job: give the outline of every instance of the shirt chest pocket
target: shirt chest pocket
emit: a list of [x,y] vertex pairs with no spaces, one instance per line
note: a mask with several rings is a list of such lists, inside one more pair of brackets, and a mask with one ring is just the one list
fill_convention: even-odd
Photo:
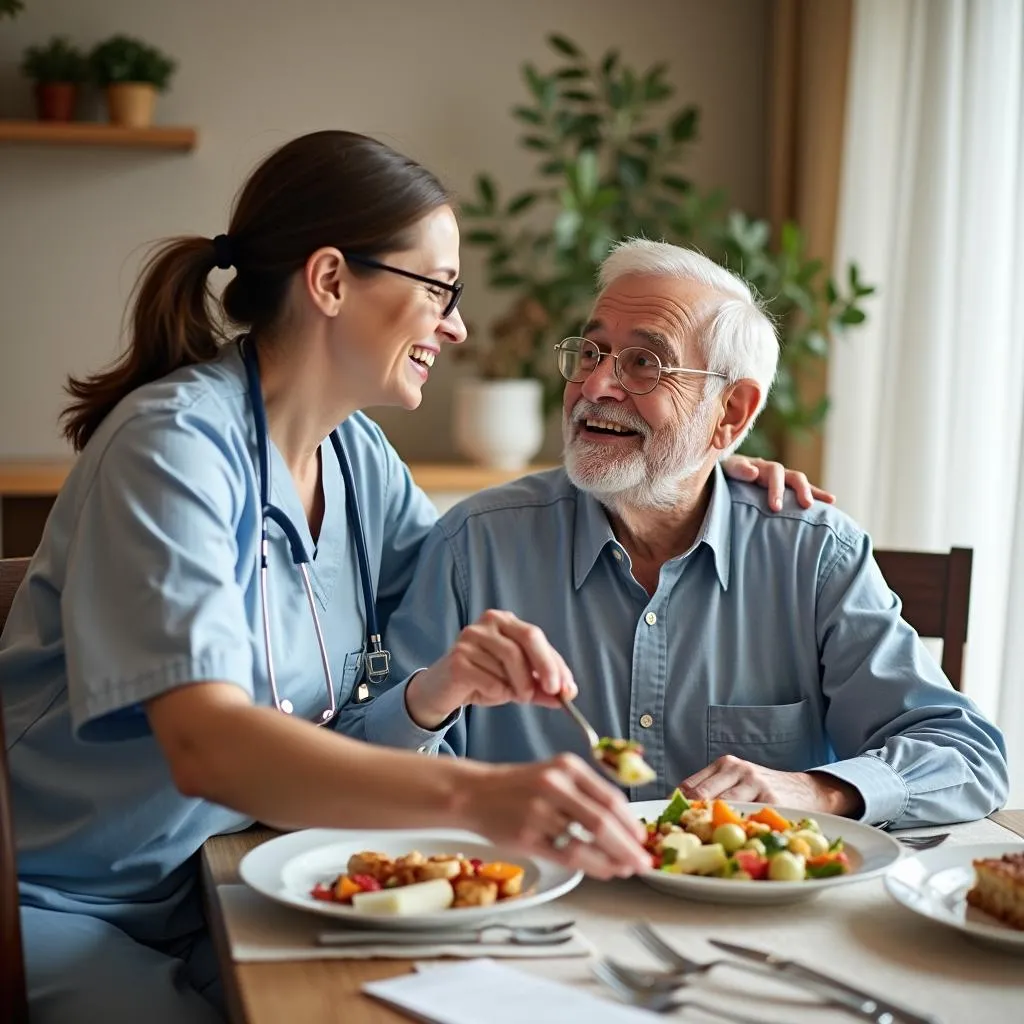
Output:
[[337,699],[339,708],[343,706],[351,697],[355,696],[353,692],[362,675],[364,659],[364,650],[360,649],[346,654]]
[[776,705],[708,705],[708,764],[725,754],[732,754],[745,760],[770,768],[789,771],[802,771],[812,766],[815,730],[811,728],[809,703],[806,699],[796,703]]

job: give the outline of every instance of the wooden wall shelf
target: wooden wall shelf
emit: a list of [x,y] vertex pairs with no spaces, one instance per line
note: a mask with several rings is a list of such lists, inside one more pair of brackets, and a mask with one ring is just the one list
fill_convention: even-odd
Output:
[[132,148],[189,151],[196,146],[197,132],[193,127],[154,126],[147,128],[131,128],[100,122],[51,122],[28,120],[0,120],[0,143],[42,144],[47,145]]

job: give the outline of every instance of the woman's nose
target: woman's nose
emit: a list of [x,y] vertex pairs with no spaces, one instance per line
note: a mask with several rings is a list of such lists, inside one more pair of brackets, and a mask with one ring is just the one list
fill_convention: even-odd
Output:
[[457,307],[449,316],[440,321],[437,332],[441,337],[442,341],[453,344],[461,344],[467,339],[467,330],[460,311]]

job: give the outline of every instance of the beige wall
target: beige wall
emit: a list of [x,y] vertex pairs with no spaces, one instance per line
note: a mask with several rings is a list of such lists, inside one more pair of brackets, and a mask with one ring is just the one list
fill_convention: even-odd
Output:
[[[180,60],[172,90],[160,99],[159,121],[199,126],[201,144],[189,155],[0,145],[0,457],[60,456],[66,452],[56,426],[65,375],[96,369],[118,351],[121,313],[146,243],[168,233],[195,232],[212,235],[225,228],[231,196],[257,158],[295,134],[324,127],[345,127],[376,135],[427,164],[459,190],[468,190],[476,170],[493,169],[513,186],[525,183],[531,163],[517,148],[509,108],[523,98],[518,66],[523,59],[547,62],[544,35],[560,29],[593,50],[616,44],[631,63],[669,60],[681,98],[698,103],[704,115],[703,140],[695,151],[691,171],[700,182],[726,187],[736,202],[756,212],[764,211],[764,62],[768,4],[762,0],[505,0],[174,0],[30,0],[18,20],[0,23],[0,117],[29,116],[29,88],[15,72],[23,47],[63,31],[84,47],[117,30],[140,35]],[[407,460],[452,458],[448,421],[452,367],[436,369],[417,415],[384,410],[378,416]],[[481,327],[499,307],[482,290],[476,253],[464,252],[465,315]]]

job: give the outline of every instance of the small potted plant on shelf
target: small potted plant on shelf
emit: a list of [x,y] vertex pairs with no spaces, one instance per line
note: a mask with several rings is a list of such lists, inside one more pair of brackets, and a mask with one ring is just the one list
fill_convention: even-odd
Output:
[[105,92],[109,118],[112,123],[130,127],[148,127],[152,123],[156,94],[166,89],[176,66],[175,62],[156,48],[136,39],[122,35],[116,35],[97,45],[93,50],[89,59],[95,81]]
[[21,65],[21,72],[35,83],[35,94],[38,119],[46,121],[71,121],[74,117],[79,86],[87,76],[87,62],[81,51],[69,43],[65,37],[54,35],[47,44],[26,48]]

